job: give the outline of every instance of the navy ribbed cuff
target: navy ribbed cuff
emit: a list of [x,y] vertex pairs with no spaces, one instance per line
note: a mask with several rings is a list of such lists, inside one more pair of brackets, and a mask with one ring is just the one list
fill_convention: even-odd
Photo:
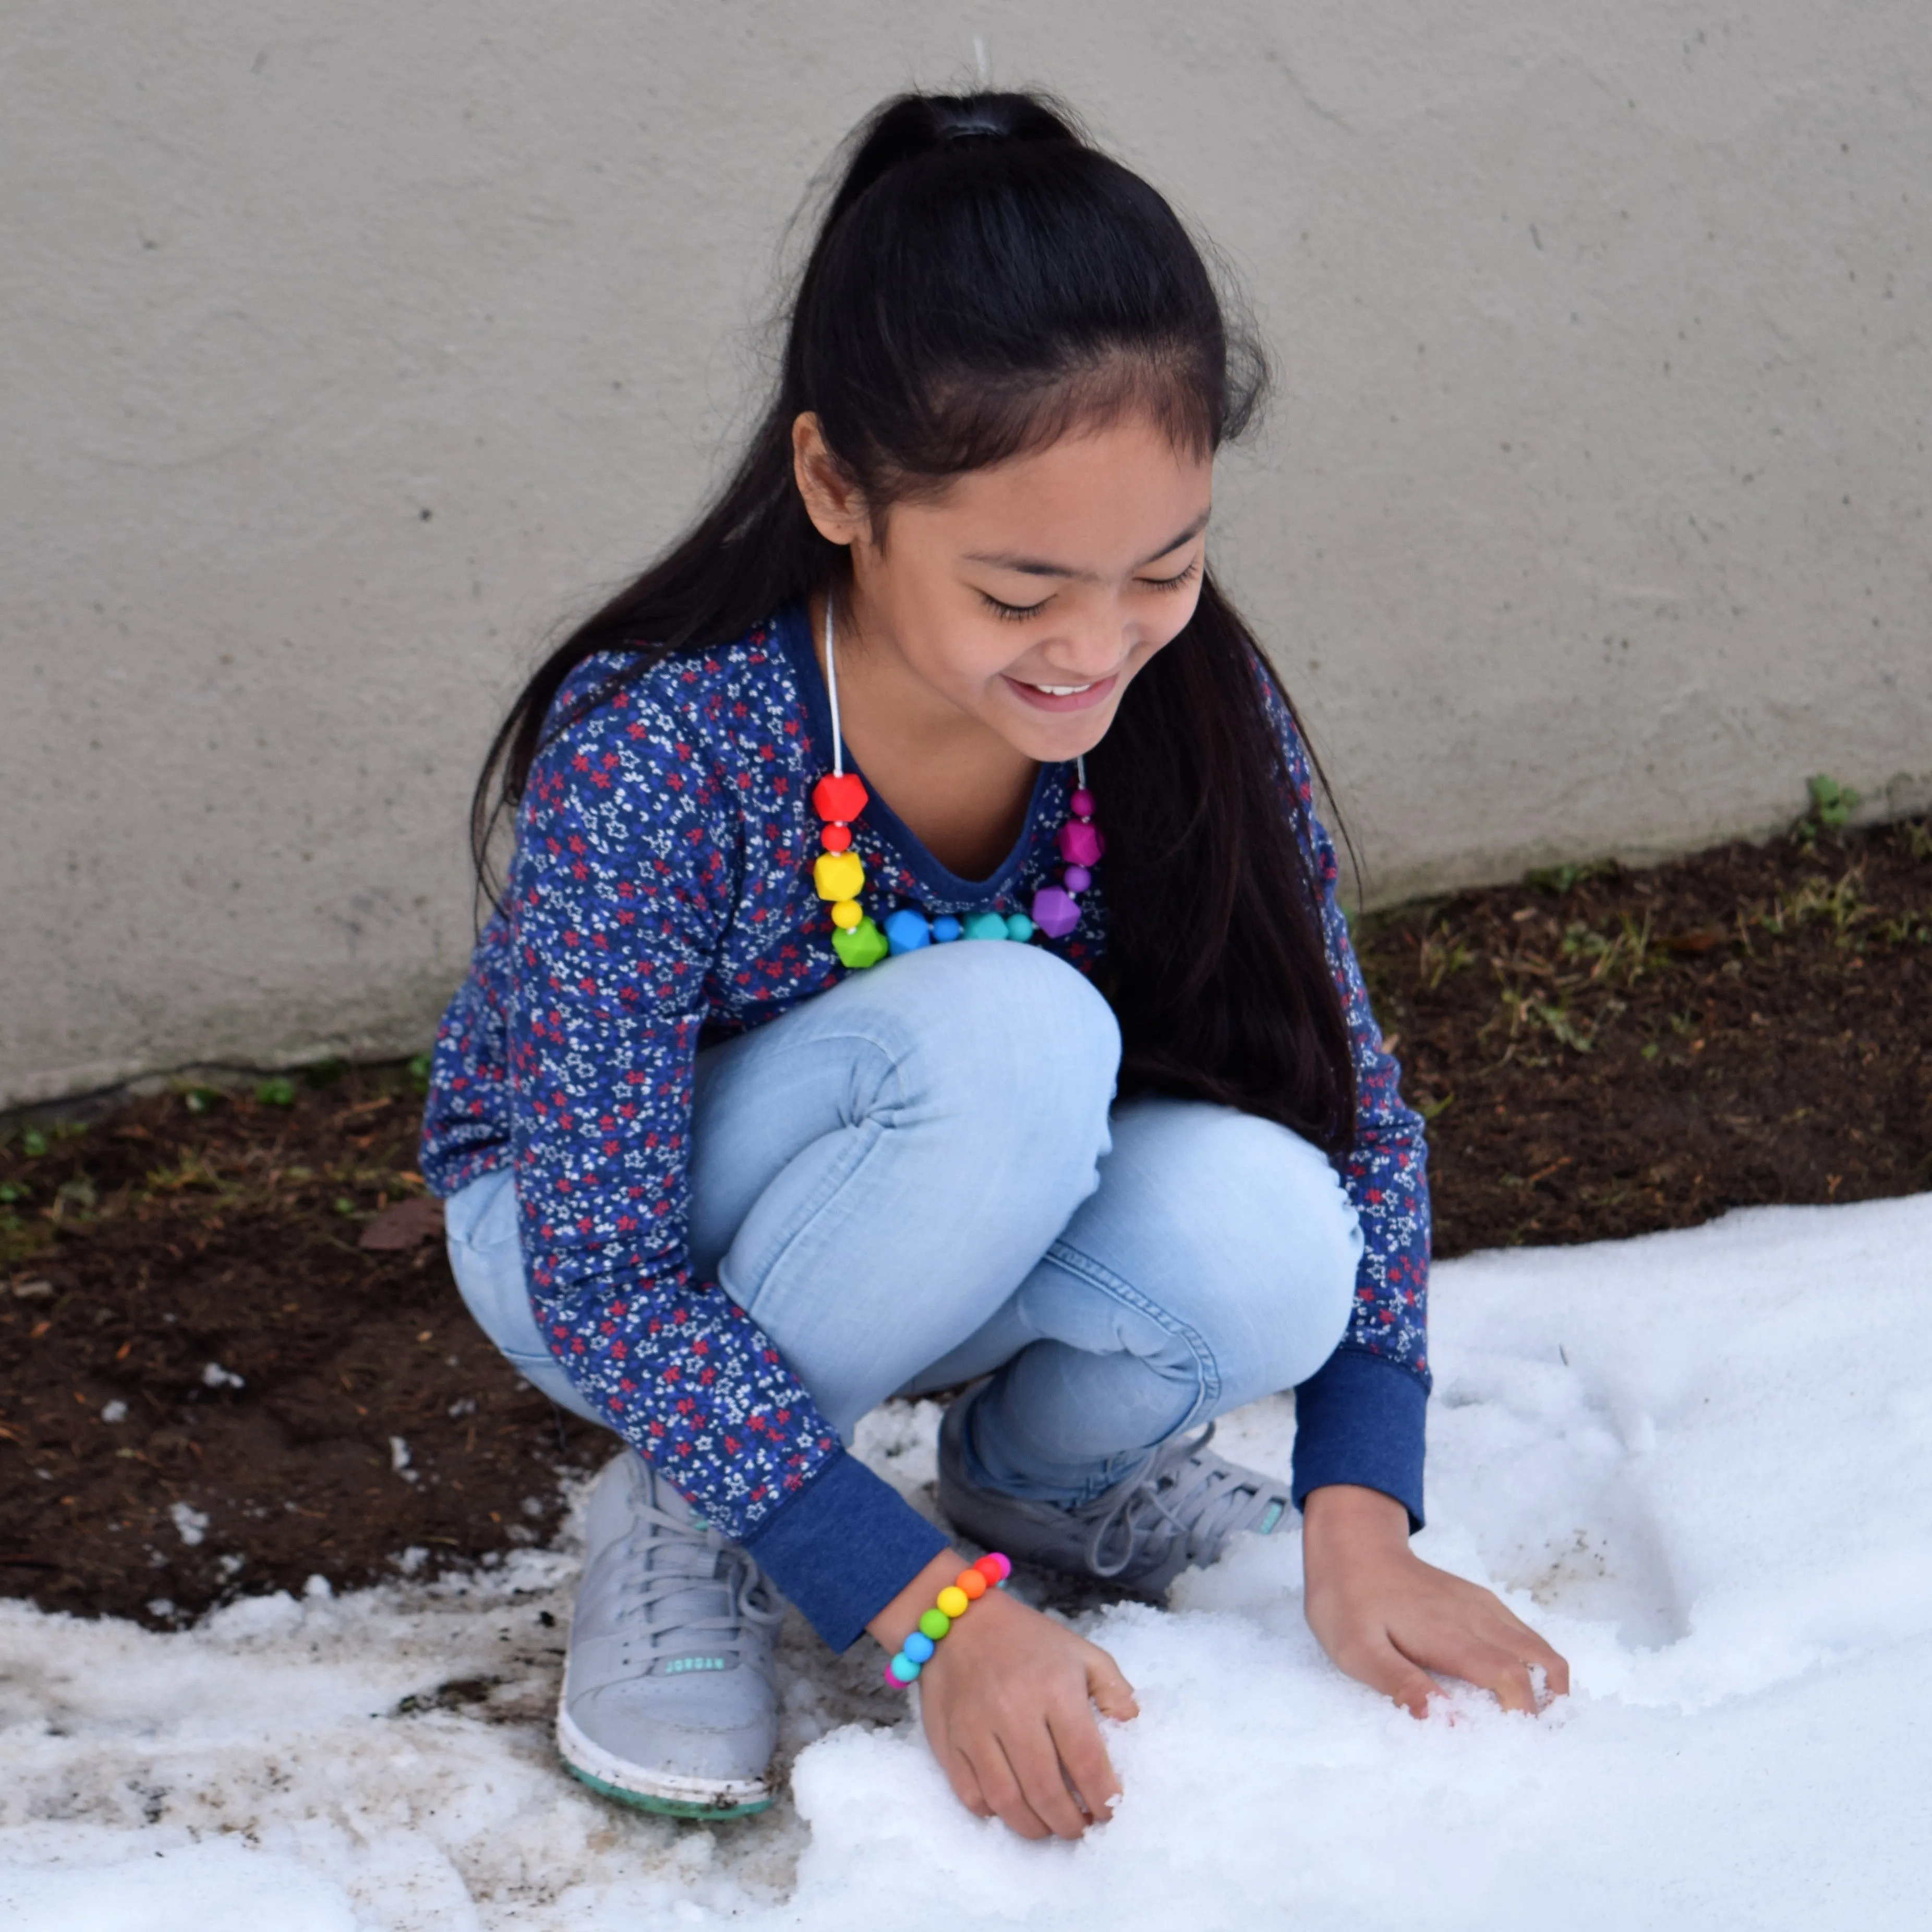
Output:
[[826,1463],[804,1489],[746,1537],[744,1546],[833,1651],[843,1652],[862,1634],[866,1624],[949,1544],[950,1539],[921,1516],[888,1484],[842,1450]]
[[1415,1371],[1345,1344],[1296,1392],[1297,1432],[1293,1457],[1292,1496],[1299,1508],[1311,1490],[1330,1484],[1356,1484],[1380,1491],[1402,1502],[1409,1514],[1412,1534],[1424,1527],[1423,1483],[1427,1387]]

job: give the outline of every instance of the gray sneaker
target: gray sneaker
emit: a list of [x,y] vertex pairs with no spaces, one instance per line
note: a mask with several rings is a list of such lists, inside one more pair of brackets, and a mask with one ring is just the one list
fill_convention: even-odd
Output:
[[587,1511],[588,1555],[572,1619],[556,1735],[565,1766],[584,1783],[614,1798],[652,1811],[712,1820],[739,1816],[766,1809],[776,1795],[766,1779],[777,1737],[777,1700],[772,1648],[783,1610],[753,1559],[707,1526],[635,1453],[627,1450],[603,1471],[592,1489]]
[[1076,1576],[1114,1583],[1135,1594],[1158,1600],[1182,1570],[1216,1562],[1228,1537],[1239,1531],[1270,1534],[1288,1517],[1292,1505],[1289,1486],[1208,1452],[1214,1426],[1156,1445],[1131,1474],[1090,1502],[1073,1508],[1012,1498],[974,1483],[966,1472],[964,1439],[978,1389],[957,1398],[944,1417],[940,1436],[938,1499],[942,1514],[957,1531],[1016,1560]]

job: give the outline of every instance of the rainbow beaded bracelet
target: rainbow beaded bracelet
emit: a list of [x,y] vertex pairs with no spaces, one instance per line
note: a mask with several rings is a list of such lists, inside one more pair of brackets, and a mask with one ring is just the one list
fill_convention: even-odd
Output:
[[952,1624],[989,1588],[1003,1587],[1012,1568],[1010,1560],[1002,1553],[991,1552],[961,1573],[952,1584],[939,1591],[934,1607],[923,1612],[916,1627],[884,1667],[884,1676],[888,1683],[900,1688],[914,1682]]

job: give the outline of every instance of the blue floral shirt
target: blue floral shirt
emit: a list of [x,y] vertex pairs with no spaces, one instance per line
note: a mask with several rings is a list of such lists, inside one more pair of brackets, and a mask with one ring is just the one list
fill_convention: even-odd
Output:
[[[694,1058],[701,1044],[772,1020],[843,975],[810,874],[818,830],[808,794],[831,763],[830,717],[802,607],[722,648],[669,658],[626,684],[622,653],[592,658],[572,674],[553,716],[596,701],[550,740],[530,772],[505,896],[437,1032],[423,1138],[422,1172],[440,1196],[507,1164],[513,1169],[532,1306],[556,1358],[615,1428],[726,1533],[747,1544],[826,1639],[842,1648],[944,1544],[928,1526],[850,1457],[771,1342],[714,1282],[694,1276],[687,1244],[687,1160]],[[1340,1166],[1366,1238],[1353,1322],[1334,1358],[1299,1391],[1295,1494],[1328,1482],[1360,1482],[1399,1497],[1420,1522],[1429,1226],[1423,1123],[1399,1098],[1397,1064],[1382,1048],[1338,902],[1334,848],[1309,815],[1328,951],[1353,1039],[1359,1096],[1356,1142]],[[1053,874],[1053,833],[1067,813],[1068,768],[1041,768],[1021,842],[1000,872],[967,898],[880,799],[854,827],[872,898],[943,912],[1022,910]],[[1072,936],[1045,944],[1089,973],[1105,950],[1104,866]],[[1271,698],[1289,769],[1306,803],[1312,796],[1306,757],[1285,706]]]

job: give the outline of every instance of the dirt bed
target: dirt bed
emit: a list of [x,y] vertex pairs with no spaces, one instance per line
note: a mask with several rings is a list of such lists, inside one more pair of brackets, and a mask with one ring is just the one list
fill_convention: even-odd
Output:
[[[130,1616],[166,1628],[241,1593],[330,1586],[492,1562],[555,1528],[560,1473],[600,1460],[608,1438],[560,1414],[507,1370],[461,1310],[414,1163],[421,1066],[352,1069],[172,1089],[82,1118],[15,1119],[0,1144],[0,1589],[59,1610]],[[1742,1204],[1848,1201],[1932,1187],[1932,835],[1910,824],[1865,835],[1727,847],[1648,872],[1587,867],[1365,920],[1358,943],[1411,1095],[1430,1114],[1439,1256],[1492,1245],[1585,1240],[1691,1224]]]

